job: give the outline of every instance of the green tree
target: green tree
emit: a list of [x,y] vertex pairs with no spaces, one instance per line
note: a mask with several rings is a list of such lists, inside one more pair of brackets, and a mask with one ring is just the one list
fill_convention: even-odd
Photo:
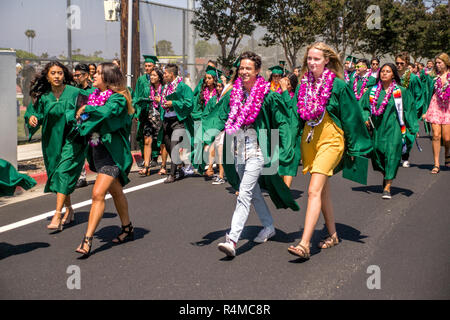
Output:
[[255,9],[259,11],[257,19],[260,24],[265,27],[267,31],[262,39],[265,47],[277,45],[281,45],[284,51],[285,57],[291,69],[297,66],[297,54],[303,46],[314,41],[316,36],[322,29],[320,24],[321,18],[317,13],[316,8],[317,2],[304,0],[274,0],[269,2],[265,10],[261,10],[261,3],[259,3]]
[[237,56],[236,51],[242,39],[246,35],[251,35],[256,27],[254,21],[255,13],[250,9],[251,1],[237,0],[199,0],[200,6],[195,12],[194,17],[191,22],[201,38],[209,40],[214,36],[219,43],[221,50],[221,56],[217,59],[221,65],[226,68],[230,68]]
[[166,40],[161,40],[157,42],[156,47],[156,52],[157,56],[170,56],[174,55],[174,53],[171,42]]
[[400,38],[403,25],[402,21],[404,18],[401,3],[390,0],[378,0],[370,3],[376,5],[380,8],[380,27],[369,28],[370,23],[367,19],[371,17],[371,13],[366,13],[366,22],[361,25],[361,33],[365,36],[353,47],[354,51],[362,54],[367,53],[372,57],[383,57],[384,55],[399,51],[403,45]]
[[365,1],[353,0],[330,0],[317,2],[317,9],[323,18],[323,25],[324,29],[323,36],[323,40],[334,48],[343,60],[346,53],[351,53],[357,48],[359,43],[364,40],[365,34],[361,32],[366,19],[366,11],[369,3]]
[[431,8],[431,12],[427,12],[426,17],[426,24],[424,32],[424,44],[423,51],[421,57],[432,58],[442,52],[450,53],[450,28],[449,9],[448,5],[439,2]]

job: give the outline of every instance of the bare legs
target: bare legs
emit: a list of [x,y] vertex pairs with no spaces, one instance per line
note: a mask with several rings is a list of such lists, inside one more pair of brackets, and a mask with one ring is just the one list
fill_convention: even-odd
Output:
[[[122,225],[127,225],[130,223],[127,200],[123,192],[123,188],[118,179],[101,173],[97,177],[92,193],[92,204],[89,217],[88,225],[86,233],[86,237],[92,237],[103,215],[105,207],[105,197],[107,192],[109,191],[114,201],[115,206],[120,218]],[[84,243],[82,250],[88,251],[88,246]],[[81,246],[77,249],[81,249]]]
[[450,125],[432,124],[432,130],[433,134],[432,141],[432,145],[434,161],[434,166],[439,167],[439,159],[441,144],[441,137],[443,138],[445,149],[445,157],[450,163],[450,159],[448,159],[450,156]]
[[[304,247],[309,255],[309,250],[311,239],[313,235],[315,227],[318,221],[321,210],[324,216],[325,222],[329,235],[333,238],[337,238],[334,216],[334,211],[332,206],[328,176],[318,173],[312,173],[308,191],[308,202],[303,233],[302,238],[299,244]],[[325,244],[320,247],[327,248]]]
[[[61,221],[65,221],[70,218],[68,216],[73,214],[73,210],[71,206],[71,200],[70,195],[66,195],[61,193],[57,193],[56,206],[55,214],[52,219],[50,225],[46,226],[50,229],[53,229],[59,225]],[[66,207],[66,211],[65,212],[64,217],[62,217],[62,210],[64,206]]]

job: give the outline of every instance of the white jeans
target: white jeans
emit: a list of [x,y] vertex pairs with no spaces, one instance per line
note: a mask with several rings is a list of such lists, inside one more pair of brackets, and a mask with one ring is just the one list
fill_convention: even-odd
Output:
[[260,220],[263,226],[266,227],[273,225],[273,219],[259,187],[258,180],[262,172],[264,165],[264,159],[262,155],[251,157],[246,160],[244,164],[240,164],[235,158],[235,166],[241,180],[236,207],[232,218],[231,229],[228,237],[235,242],[238,241],[245,224],[248,218],[251,204],[253,204]]

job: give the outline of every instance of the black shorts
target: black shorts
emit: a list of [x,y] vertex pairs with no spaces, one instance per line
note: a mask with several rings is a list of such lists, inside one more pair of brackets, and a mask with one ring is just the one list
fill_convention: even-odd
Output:
[[114,178],[118,178],[120,174],[120,170],[113,160],[110,154],[104,145],[101,142],[98,146],[94,147],[90,147],[92,153],[92,157],[94,164],[96,173],[100,173],[105,174]]

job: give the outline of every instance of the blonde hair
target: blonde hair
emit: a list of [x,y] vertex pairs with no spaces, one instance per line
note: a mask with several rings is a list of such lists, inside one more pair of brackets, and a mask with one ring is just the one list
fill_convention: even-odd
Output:
[[343,66],[341,62],[338,54],[329,46],[322,42],[317,42],[308,46],[305,53],[302,66],[301,72],[299,78],[300,79],[308,72],[308,68],[307,59],[309,50],[313,48],[322,51],[325,59],[329,58],[329,62],[325,66],[332,71],[339,78],[343,80],[344,79],[343,74]]
[[[436,56],[435,60],[438,59],[442,60],[447,67],[447,69],[450,69],[450,58],[448,54],[446,53],[440,53],[440,54]],[[436,63],[434,63],[434,68],[433,68],[436,74],[438,74],[438,69],[437,71]]]

